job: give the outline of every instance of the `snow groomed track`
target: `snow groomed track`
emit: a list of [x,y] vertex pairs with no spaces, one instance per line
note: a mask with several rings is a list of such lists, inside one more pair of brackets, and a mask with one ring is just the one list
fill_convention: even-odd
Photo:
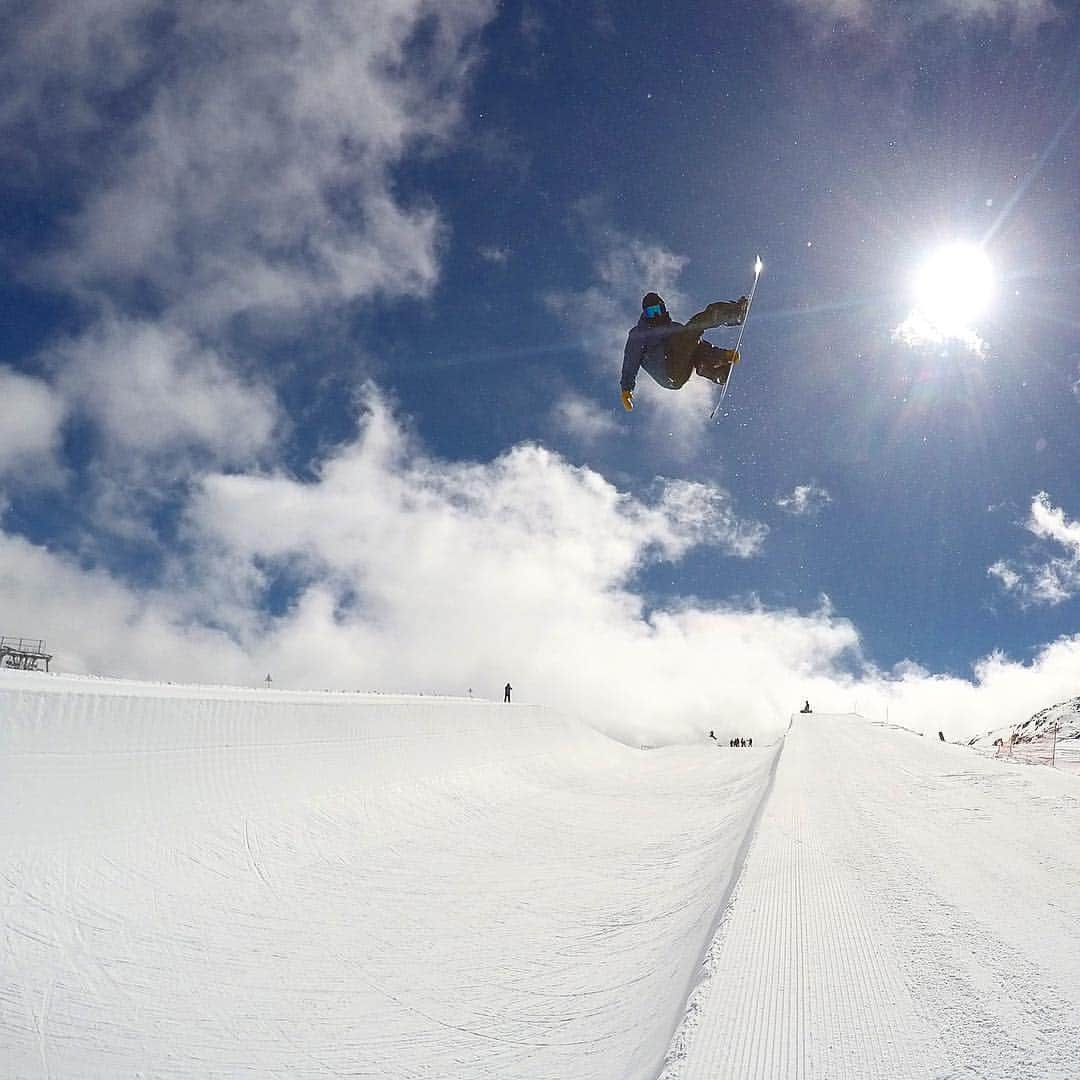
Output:
[[777,748],[734,754],[698,746],[641,752],[537,708],[427,698],[218,690],[0,673],[0,1077],[9,1078],[231,1077],[524,1078],[648,1078],[656,1076],[732,877]]
[[981,1080],[1074,1080],[1080,1076],[1080,781],[1050,770],[1000,765],[959,747],[872,725],[860,718],[799,716],[789,733],[760,827],[756,830],[734,898],[708,956],[708,979],[689,1012],[665,1073],[672,1080],[835,1080],[972,1077]]
[[850,717],[798,716],[783,745],[739,751],[710,744],[639,752],[543,710],[466,700],[173,687],[0,672],[0,1076],[7,1078],[394,1077],[602,1080],[842,1080],[924,1078],[1075,1080],[1080,1065],[1080,780],[1045,769],[994,762],[971,751]]

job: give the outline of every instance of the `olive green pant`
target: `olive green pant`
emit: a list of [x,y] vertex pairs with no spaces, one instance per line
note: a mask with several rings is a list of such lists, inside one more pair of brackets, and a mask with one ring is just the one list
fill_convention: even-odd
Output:
[[720,384],[725,382],[731,369],[730,350],[722,349],[702,340],[702,336],[707,330],[721,326],[739,325],[741,309],[737,302],[716,301],[692,317],[683,329],[674,334],[668,342],[665,359],[666,372],[675,388],[681,388],[695,371],[703,377]]

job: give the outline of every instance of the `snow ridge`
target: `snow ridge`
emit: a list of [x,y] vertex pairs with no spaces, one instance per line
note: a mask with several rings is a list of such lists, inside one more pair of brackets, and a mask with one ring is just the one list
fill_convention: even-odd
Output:
[[0,1014],[5,1075],[101,1080],[125,1076],[322,1078],[328,1075],[526,1080],[568,1075],[578,1080],[650,1080],[668,1044],[769,771],[767,752],[722,753],[712,744],[640,752],[545,709],[462,700],[142,685],[0,673]]
[[784,744],[782,738],[772,753],[772,762],[765,785],[734,860],[731,876],[727,886],[718,899],[715,921],[711,929],[708,947],[693,980],[683,1016],[673,1036],[658,1080],[679,1080],[693,1039],[712,989],[711,983],[720,970],[719,959],[723,938],[739,889],[747,855],[756,833],[773,787]]

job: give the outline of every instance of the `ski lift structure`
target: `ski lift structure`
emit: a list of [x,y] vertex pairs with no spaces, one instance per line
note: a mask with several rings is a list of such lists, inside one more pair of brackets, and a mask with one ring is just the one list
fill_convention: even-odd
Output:
[[0,636],[0,667],[29,671],[49,671],[49,665],[54,656],[46,652],[46,643],[44,639],[29,639],[20,637]]

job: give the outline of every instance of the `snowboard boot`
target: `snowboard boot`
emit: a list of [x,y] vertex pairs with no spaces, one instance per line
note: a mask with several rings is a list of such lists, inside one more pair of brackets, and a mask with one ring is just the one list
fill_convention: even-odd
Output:
[[732,367],[740,362],[741,357],[737,350],[727,349],[712,346],[709,351],[709,355],[697,363],[696,368],[697,374],[719,385],[723,385],[727,380]]
[[737,321],[730,325],[740,325],[745,322],[746,317],[749,305],[749,300],[748,296],[744,295],[736,302]]

